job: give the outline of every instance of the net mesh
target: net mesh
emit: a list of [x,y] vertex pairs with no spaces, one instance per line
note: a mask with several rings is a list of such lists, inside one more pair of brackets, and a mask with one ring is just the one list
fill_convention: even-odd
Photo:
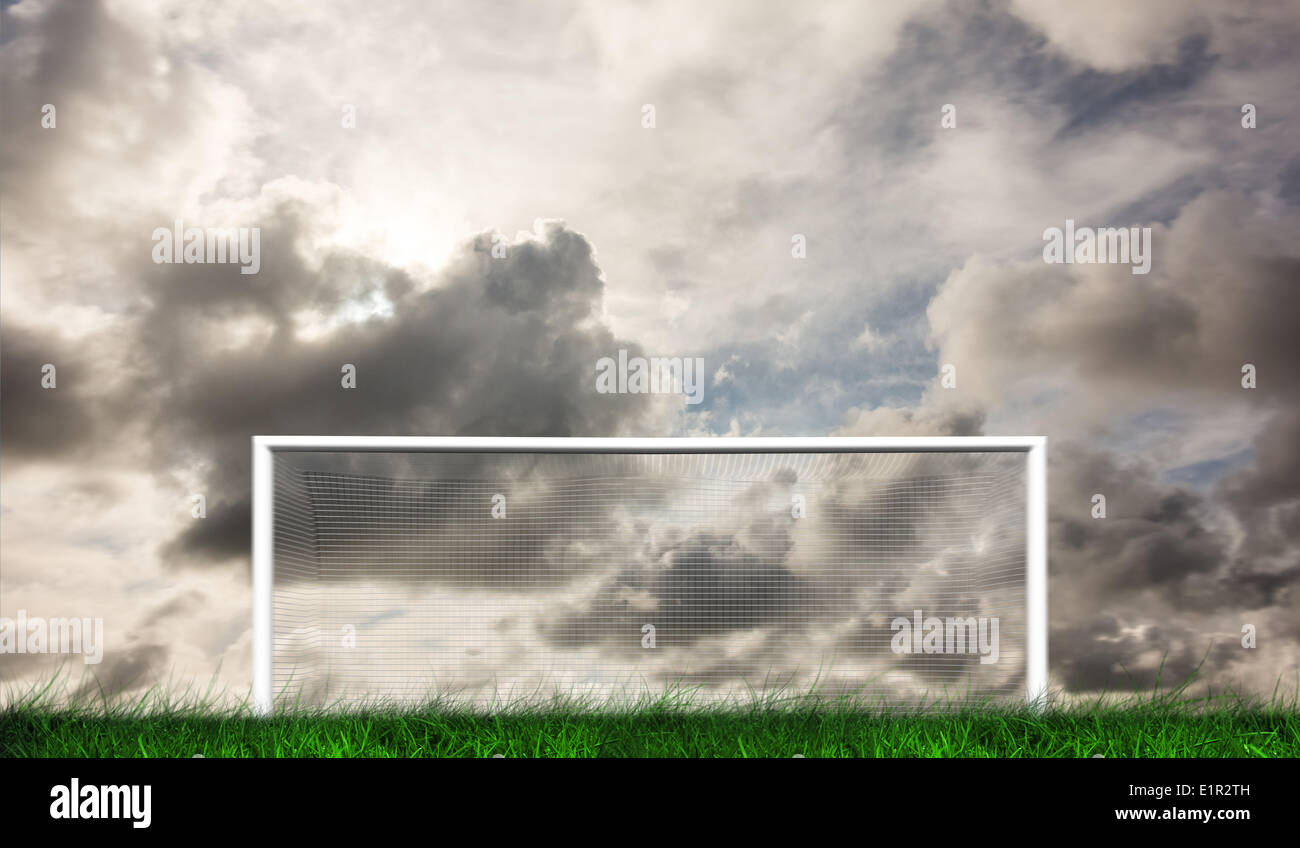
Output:
[[273,685],[278,703],[336,704],[438,701],[491,709],[560,701],[603,707],[673,694],[697,705],[761,699],[842,699],[885,704],[1023,698],[1025,679],[1025,456],[1013,452],[608,454],[283,452],[275,459],[273,639]]

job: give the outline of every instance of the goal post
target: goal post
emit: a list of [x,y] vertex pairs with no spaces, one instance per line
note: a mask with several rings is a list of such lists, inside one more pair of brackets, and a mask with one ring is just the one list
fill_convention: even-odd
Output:
[[678,682],[723,700],[740,692],[817,689],[837,698],[854,691],[888,703],[964,692],[1048,704],[1046,437],[573,438],[317,436],[253,436],[252,452],[253,706],[262,715],[288,701],[411,700],[452,692],[474,703],[499,705],[515,694],[554,691],[606,697]]

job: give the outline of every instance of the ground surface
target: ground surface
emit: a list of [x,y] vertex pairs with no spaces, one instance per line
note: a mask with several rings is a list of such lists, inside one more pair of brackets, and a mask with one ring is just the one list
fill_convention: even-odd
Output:
[[1193,712],[1179,706],[1150,705],[1122,708],[1092,708],[1036,715],[1027,711],[979,712],[933,715],[870,715],[848,710],[739,710],[714,713],[653,708],[625,713],[546,713],[490,716],[453,712],[427,712],[281,716],[263,720],[249,715],[207,716],[194,711],[159,715],[50,711],[21,706],[0,711],[0,756],[16,757],[348,757],[700,757],[1044,757],[1300,757],[1300,714],[1293,710],[1203,708]]

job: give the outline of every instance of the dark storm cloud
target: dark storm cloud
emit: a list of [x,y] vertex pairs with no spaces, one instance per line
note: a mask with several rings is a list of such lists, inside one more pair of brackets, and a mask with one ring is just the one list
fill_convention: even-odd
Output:
[[165,560],[174,564],[180,562],[221,562],[247,553],[251,538],[251,497],[235,494],[232,487],[230,497],[219,497],[207,503],[205,519],[196,522],[179,536],[166,543],[160,550]]
[[1289,161],[1281,175],[1278,190],[1279,196],[1293,206],[1300,206],[1300,155]]
[[[1265,421],[1245,468],[1232,471],[1217,485],[1176,486],[1161,482],[1162,467],[1123,456],[1102,437],[1090,444],[1053,437],[1049,454],[1051,605],[1054,622],[1065,625],[1069,637],[1052,641],[1053,668],[1072,669],[1077,685],[1093,684],[1111,672],[1117,648],[1088,626],[1088,612],[1105,610],[1126,628],[1157,625],[1162,633],[1184,632],[1194,644],[1173,658],[1180,671],[1210,643],[1190,622],[1232,609],[1238,621],[1274,622],[1269,634],[1294,640],[1297,628],[1275,623],[1296,619],[1296,583],[1300,552],[1295,517],[1300,510],[1300,423],[1294,410],[1300,398],[1300,381],[1293,363],[1300,360],[1300,337],[1294,331],[1294,315],[1300,314],[1300,262],[1294,255],[1287,212],[1265,215],[1238,193],[1212,193],[1196,198],[1155,240],[1158,260],[1148,278],[1118,281],[1108,273],[1079,274],[1065,286],[1053,267],[953,275],[929,309],[945,359],[966,363],[963,373],[989,380],[988,404],[1023,376],[1057,373],[1075,389],[1068,403],[1078,414],[1113,423],[1141,408],[1234,409]],[[1153,653],[1126,636],[1124,660],[1150,678]],[[1248,362],[1270,378],[1255,389],[1241,388],[1241,367]],[[1091,496],[1099,492],[1107,497],[1107,518],[1091,518]],[[1123,431],[1110,435],[1122,445]]]
[[[1284,252],[1280,220],[1242,228],[1251,206],[1235,195],[1208,195],[1190,204],[1156,243],[1173,268],[1153,270],[1153,279],[1115,289],[1100,274],[1061,288],[1035,272],[1031,289],[1010,273],[949,314],[952,283],[930,309],[941,331],[959,340],[943,354],[1011,383],[1017,370],[1041,375],[1058,368],[1080,386],[1073,405],[1084,412],[1132,409],[1134,392],[1176,408],[1183,402],[1244,407],[1269,417],[1247,458],[1249,467],[1229,472],[1217,485],[1177,486],[1161,482],[1161,467],[1114,454],[1102,439],[1089,448],[1054,437],[1049,454],[1051,608],[1053,612],[1052,663],[1070,689],[1125,684],[1120,665],[1147,685],[1155,679],[1160,656],[1168,652],[1166,681],[1189,674],[1214,639],[1193,623],[1232,610],[1231,622],[1257,622],[1273,642],[1298,638],[1296,581],[1300,578],[1300,488],[1300,418],[1294,411],[1300,392],[1293,363],[1300,360],[1300,339],[1294,331],[1300,263]],[[1250,671],[1253,657],[1234,642],[1214,648],[1205,668],[1217,676]],[[1270,377],[1258,390],[1241,389],[1241,365],[1248,361]],[[998,311],[1005,294],[1029,304],[1047,292],[1051,307]],[[1099,493],[1107,497],[1107,518],[1093,519],[1091,497]],[[1127,635],[1117,637],[1089,616],[1102,612]]]
[[1234,506],[1244,513],[1300,501],[1300,453],[1300,409],[1290,409],[1276,415],[1253,443],[1253,469],[1236,472],[1222,481],[1221,490]]
[[[1096,581],[1117,592],[1159,589],[1170,599],[1178,599],[1182,582],[1214,572],[1225,563],[1226,541],[1203,524],[1204,499],[1193,492],[1160,486],[1150,468],[1135,464],[1123,468],[1112,455],[1069,444],[1052,445],[1051,468],[1052,524],[1050,538],[1056,541],[1050,561],[1054,578],[1059,573],[1062,586],[1078,579]],[[1098,519],[1092,516],[1094,493],[1105,496],[1106,516]]]
[[[484,435],[549,436],[618,434],[645,408],[645,395],[601,395],[594,391],[595,362],[621,348],[638,350],[593,320],[604,287],[589,244],[581,235],[552,223],[542,238],[513,245],[507,259],[493,259],[488,235],[472,241],[430,289],[417,291],[400,272],[360,256],[335,259],[319,276],[306,269],[292,249],[293,217],[264,229],[262,271],[259,275],[191,278],[186,267],[163,266],[151,284],[159,303],[142,330],[141,347],[155,354],[152,381],[167,392],[166,412],[157,422],[158,455],[161,462],[180,462],[189,451],[210,457],[216,467],[208,482],[209,517],[169,545],[167,555],[245,556],[249,539],[248,440],[252,434]],[[318,341],[294,339],[290,311],[305,304],[334,305],[380,293],[392,302],[392,314],[344,326]],[[217,355],[192,347],[189,339],[204,323],[220,316],[269,319],[275,327],[266,341]],[[340,368],[346,363],[357,367],[357,389],[342,389]]]
[[[1121,666],[1143,686],[1150,687],[1164,660],[1166,682],[1182,682],[1216,643],[1203,669],[1218,676],[1246,668],[1250,657],[1234,639],[1217,638],[1192,624],[1198,617],[1238,609],[1239,621],[1259,621],[1272,608],[1285,621],[1296,603],[1295,584],[1300,580],[1295,529],[1272,522],[1271,516],[1294,516],[1296,498],[1270,491],[1273,477],[1291,460],[1265,450],[1266,460],[1223,481],[1227,505],[1237,513],[1245,533],[1239,550],[1213,517],[1219,513],[1220,503],[1197,493],[1157,483],[1153,470],[1140,464],[1121,466],[1108,454],[1071,445],[1054,445],[1051,459],[1050,604],[1056,626],[1051,633],[1051,661],[1068,688],[1082,690],[1104,686],[1129,688]],[[1108,513],[1103,520],[1091,517],[1091,493],[1105,494]],[[1269,638],[1297,639],[1300,628],[1291,625],[1269,629]],[[1247,492],[1268,492],[1253,509]],[[1089,618],[1088,610],[1110,608],[1103,618]],[[1271,429],[1260,440],[1269,441]]]
[[[597,358],[637,345],[618,340],[593,318],[604,287],[586,239],[553,222],[538,240],[512,245],[507,259],[493,259],[488,234],[470,241],[432,286],[420,292],[405,272],[368,257],[336,252],[311,269],[297,250],[312,211],[305,201],[284,200],[262,221],[262,263],[259,275],[244,275],[231,265],[152,265],[144,236],[136,247],[143,314],[72,342],[7,323],[3,336],[3,431],[7,461],[74,456],[83,451],[112,462],[115,448],[136,452],[126,435],[144,428],[156,472],[169,477],[201,458],[213,466],[204,484],[208,516],[163,547],[167,562],[245,558],[249,536],[249,436],[260,433],[451,435],[609,435],[619,432],[645,408],[645,396],[596,394],[593,371]],[[295,315],[306,308],[329,314],[344,305],[374,297],[385,299],[392,311],[307,342],[295,337]],[[252,342],[232,349],[226,343],[230,327],[241,321],[256,327]],[[345,362],[358,368],[357,389],[342,390],[340,369]],[[55,364],[59,388],[41,389],[41,366]]]
[[1178,624],[1126,629],[1118,617],[1104,613],[1076,626],[1052,628],[1050,636],[1053,655],[1053,668],[1068,690],[1149,696],[1158,680],[1163,687],[1178,686],[1208,672],[1227,681],[1245,655],[1234,638],[1210,639],[1194,629]]
[[[1282,606],[1300,613],[1300,529],[1300,410],[1290,409],[1275,416],[1253,443],[1254,464],[1251,469],[1234,472],[1221,480],[1217,490],[1244,529],[1243,540],[1223,581],[1222,591],[1235,603],[1249,609]],[[1292,637],[1300,637],[1300,615],[1296,615],[1290,630]]]
[[[0,336],[0,380],[3,384],[3,400],[0,404],[0,435],[4,441],[6,459],[65,457],[90,452],[102,427],[98,422],[111,409],[94,391],[98,369],[84,348],[71,341],[9,323]],[[54,387],[46,388],[43,384],[46,365],[53,365]]]
[[75,690],[74,699],[94,701],[100,698],[112,698],[124,692],[154,683],[160,683],[158,676],[170,653],[170,648],[163,644],[141,644],[116,651],[88,674],[88,678]]

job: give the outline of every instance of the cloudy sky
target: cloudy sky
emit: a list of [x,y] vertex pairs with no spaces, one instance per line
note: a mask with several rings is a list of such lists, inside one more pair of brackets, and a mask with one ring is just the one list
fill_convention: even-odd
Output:
[[[1207,680],[1265,693],[1297,685],[1300,643],[1300,339],[1300,111],[1295,104],[1300,6],[1284,2],[771,3],[539,3],[3,2],[0,69],[4,87],[0,155],[0,615],[103,617],[106,649],[96,674],[112,690],[194,678],[246,690],[250,674],[249,435],[263,433],[576,436],[1044,434],[1049,438],[1051,683],[1069,693],[1150,683],[1163,659],[1166,679],[1183,679],[1204,657]],[[619,352],[704,358],[704,398],[596,392],[596,362]],[[1151,273],[1134,275],[1127,264],[1046,264],[1043,231],[1071,219],[1084,227],[1150,227]],[[180,220],[196,228],[259,227],[260,265],[155,263],[153,231]],[[49,674],[56,657],[1,654],[0,677],[7,685]],[[340,386],[342,365],[356,366],[356,389]],[[1106,518],[1093,518],[1093,495],[1106,495]],[[193,494],[206,497],[206,518],[192,517]]]

